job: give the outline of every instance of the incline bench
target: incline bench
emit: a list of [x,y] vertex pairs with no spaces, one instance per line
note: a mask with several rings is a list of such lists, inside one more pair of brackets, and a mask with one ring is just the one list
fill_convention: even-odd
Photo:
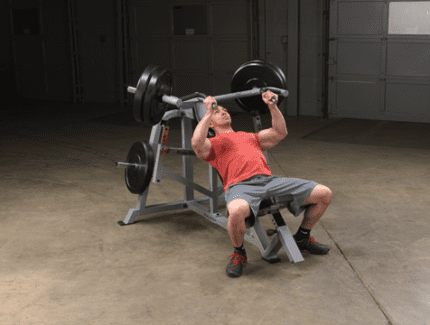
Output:
[[[153,150],[156,157],[152,182],[160,184],[162,174],[184,184],[184,200],[154,205],[146,206],[147,197],[150,186],[141,194],[139,194],[136,208],[131,208],[128,212],[125,220],[117,222],[122,226],[133,224],[136,216],[140,215],[172,210],[188,208],[223,228],[228,229],[228,219],[218,212],[218,203],[226,200],[223,185],[217,186],[217,175],[221,178],[217,170],[209,164],[209,174],[210,190],[203,187],[193,182],[193,158],[195,154],[191,147],[191,139],[193,134],[192,121],[196,112],[206,110],[203,103],[196,101],[184,103],[182,114],[177,110],[172,110],[165,113],[161,122],[153,126],[149,143]],[[303,257],[279,210],[286,208],[293,199],[290,195],[265,197],[260,205],[259,211],[256,217],[251,208],[251,214],[245,219],[246,229],[244,239],[258,247],[264,260],[271,263],[279,262],[281,260],[275,255],[283,246],[289,259],[292,264],[304,261]],[[162,160],[162,139],[168,125],[168,121],[174,118],[181,118],[182,148],[171,148],[182,156],[183,168],[183,177],[163,167]],[[266,233],[258,218],[270,213],[276,229],[268,229]],[[252,115],[256,133],[262,130],[260,117],[258,113]],[[194,199],[194,189],[208,196],[202,198]],[[214,133],[211,129],[208,133],[208,137],[214,137]],[[264,152],[268,165],[269,163],[267,151]],[[204,204],[210,204],[209,208],[205,208]],[[274,236],[271,242],[268,237]]]

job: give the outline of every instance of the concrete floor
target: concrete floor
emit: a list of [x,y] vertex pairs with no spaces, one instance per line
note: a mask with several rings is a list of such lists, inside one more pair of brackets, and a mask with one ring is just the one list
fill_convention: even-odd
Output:
[[[327,256],[304,255],[304,262],[292,266],[283,248],[279,253],[280,263],[270,264],[262,260],[259,249],[247,242],[248,264],[241,278],[230,278],[224,273],[232,247],[227,231],[189,210],[179,210],[137,217],[134,225],[122,227],[117,224],[137,202],[137,196],[127,192],[122,171],[114,167],[115,160],[124,161],[131,144],[140,139],[149,140],[150,130],[135,122],[129,109],[100,104],[71,105],[33,101],[18,103],[2,116],[0,132],[0,198],[1,206],[0,325],[37,324],[267,324],[275,325],[338,324],[430,324],[430,240],[429,236],[430,124],[422,124],[345,119],[333,120],[287,117],[288,137],[268,153],[273,175],[309,179],[329,187],[333,192],[332,204],[310,234],[318,241],[332,248]],[[151,183],[147,205],[183,200],[183,187],[165,176],[160,184]],[[208,188],[208,164],[195,157],[195,182]],[[233,130],[253,132],[251,118],[245,114],[233,115]],[[286,209],[281,212],[291,232],[295,233],[303,217],[294,218]],[[165,166],[181,175],[180,156],[165,155]],[[180,142],[178,123],[172,125],[169,144]],[[261,219],[264,228],[273,226],[269,216]],[[271,127],[270,116],[264,115],[263,128]],[[226,212],[225,203],[220,205],[221,213]],[[196,198],[204,196],[196,191]]]

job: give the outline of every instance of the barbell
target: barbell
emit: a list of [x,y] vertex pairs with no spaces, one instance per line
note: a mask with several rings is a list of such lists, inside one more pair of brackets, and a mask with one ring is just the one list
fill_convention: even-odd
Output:
[[[269,90],[281,95],[276,103],[281,103],[283,98],[289,96],[286,87],[286,79],[282,70],[273,64],[259,60],[254,60],[245,63],[234,73],[231,85],[231,94],[213,96],[217,102],[234,99],[241,108],[248,112],[258,111],[261,115],[268,111],[268,106],[263,102],[261,94]],[[196,93],[180,98],[171,96],[172,90],[171,73],[166,69],[150,64],[144,71],[140,77],[136,87],[128,87],[128,91],[134,94],[133,113],[136,120],[145,124],[155,125],[160,122],[166,111],[180,108],[184,101],[197,96],[197,100],[202,101],[208,96],[201,93]],[[126,162],[116,162],[116,166],[125,168],[125,179],[128,190],[134,194],[142,194],[149,185],[153,174],[155,162],[155,154],[151,145],[145,141],[139,141],[134,143],[128,153]],[[194,150],[179,148],[169,148],[162,146],[163,150],[171,151],[183,155],[195,155]],[[206,112],[194,110],[195,119],[199,122]],[[276,98],[271,98],[272,101],[276,102]]]
[[[247,112],[258,111],[262,114],[268,111],[268,107],[261,98],[261,95],[268,90],[272,91],[282,96],[276,100],[275,96],[270,101],[280,104],[283,98],[288,96],[286,81],[283,71],[277,65],[260,60],[255,60],[244,63],[234,74],[231,85],[231,94],[213,96],[217,102],[221,102],[229,100],[235,100],[238,105]],[[136,121],[149,125],[155,125],[159,123],[164,115],[169,110],[177,109],[182,106],[183,102],[191,98],[195,98],[199,101],[203,101],[207,96],[201,93],[196,93],[179,98],[172,95],[172,75],[168,70],[155,65],[149,65],[144,71],[140,77],[136,86],[127,88],[128,92],[134,94],[133,113]],[[198,123],[200,120],[199,116],[195,116]],[[218,109],[215,103],[213,108]]]

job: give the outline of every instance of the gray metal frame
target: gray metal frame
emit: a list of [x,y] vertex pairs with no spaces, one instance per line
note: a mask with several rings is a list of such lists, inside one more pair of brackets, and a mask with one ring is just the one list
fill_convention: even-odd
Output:
[[[184,200],[174,202],[145,206],[150,185],[139,197],[136,207],[129,210],[125,219],[117,223],[121,225],[133,224],[135,219],[139,215],[188,208],[227,230],[228,226],[228,219],[218,211],[218,202],[225,202],[225,197],[223,185],[218,186],[217,171],[213,166],[209,165],[210,190],[206,189],[193,182],[194,177],[193,170],[193,155],[187,154],[182,154],[183,170],[183,177],[164,167],[162,163],[162,137],[165,127],[163,122],[175,118],[181,118],[182,148],[177,150],[192,151],[191,140],[193,133],[191,120],[194,119],[193,106],[198,104],[195,99],[184,102],[179,109],[166,112],[161,122],[152,127],[149,143],[156,154],[153,178],[153,183],[160,183],[162,174],[184,184]],[[276,227],[274,237],[271,242],[256,215],[254,226],[246,230],[244,239],[259,248],[263,259],[271,263],[280,261],[276,254],[283,246],[292,265],[304,261],[303,257],[292,235],[279,212],[279,208],[285,208],[286,204],[273,203],[266,213],[272,213],[272,219]],[[261,117],[257,114],[253,117],[256,134],[262,129]],[[194,199],[194,189],[208,196],[202,198]],[[264,151],[267,162],[269,165],[268,152]],[[205,204],[210,204],[209,208],[205,208]]]

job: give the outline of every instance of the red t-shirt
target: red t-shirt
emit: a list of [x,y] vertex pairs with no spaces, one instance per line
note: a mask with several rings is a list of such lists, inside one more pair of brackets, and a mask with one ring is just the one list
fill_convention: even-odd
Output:
[[254,133],[238,132],[229,132],[227,133],[222,133],[212,138],[208,138],[211,142],[211,150],[209,156],[204,160],[217,169],[223,181],[224,187],[224,192],[231,185],[242,181],[256,175],[260,174],[272,176],[270,168],[268,165],[259,141],[258,134]]

